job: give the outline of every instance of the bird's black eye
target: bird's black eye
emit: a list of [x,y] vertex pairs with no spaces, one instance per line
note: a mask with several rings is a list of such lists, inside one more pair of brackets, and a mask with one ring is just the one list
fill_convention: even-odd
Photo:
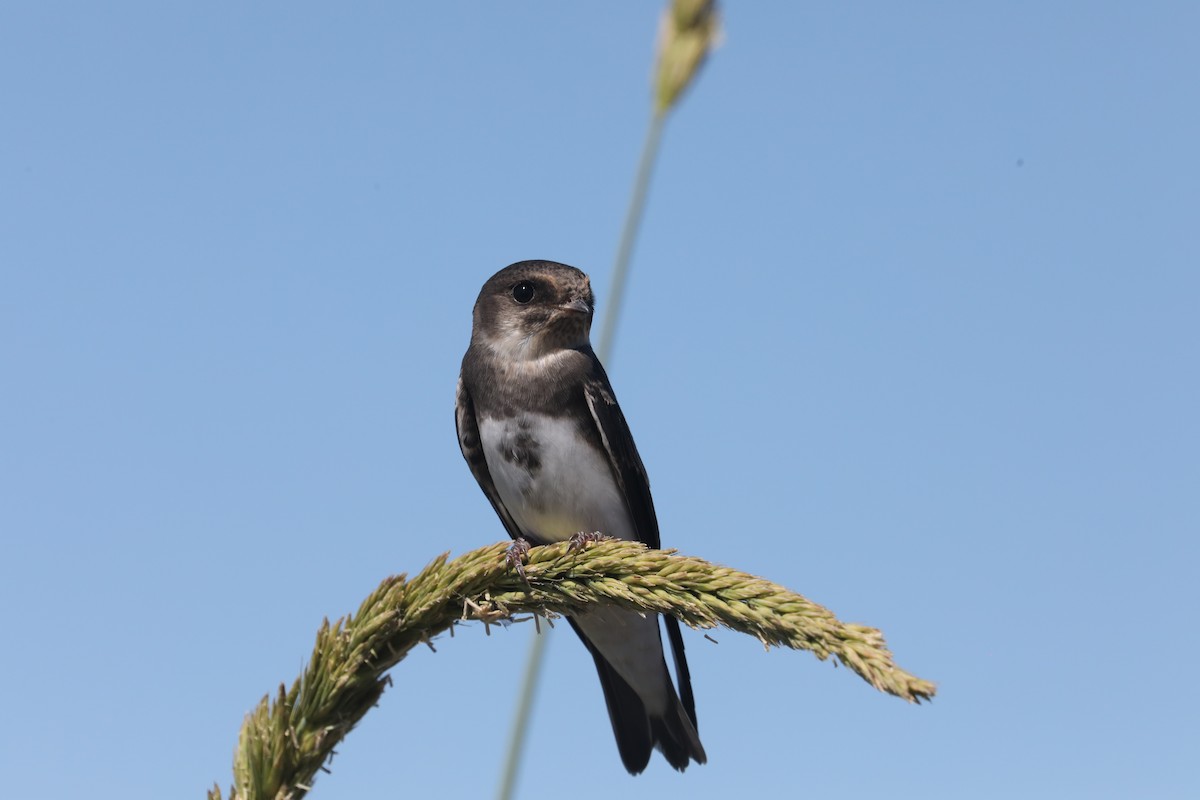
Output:
[[512,289],[512,297],[520,304],[527,304],[532,301],[536,293],[534,284],[526,280],[515,285]]

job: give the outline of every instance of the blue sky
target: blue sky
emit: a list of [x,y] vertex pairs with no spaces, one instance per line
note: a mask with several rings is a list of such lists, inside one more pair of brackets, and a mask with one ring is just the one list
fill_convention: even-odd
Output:
[[[882,627],[901,665],[940,684],[938,700],[917,708],[877,693],[849,672],[727,632],[687,639],[708,765],[677,775],[659,758],[636,780],[622,771],[589,657],[569,633],[552,639],[519,796],[726,798],[749,794],[928,797],[1195,797],[1200,708],[1195,682],[1200,465],[1200,167],[1195,4],[729,3],[726,40],[667,126],[610,373],[650,473],[665,544],[783,582],[851,620]],[[505,537],[456,449],[452,393],[478,287],[498,268],[527,257],[561,260],[591,272],[601,307],[648,111],[657,3],[238,4],[10,2],[0,15],[0,370],[0,594],[10,630],[0,668],[6,695],[0,750],[8,795],[22,798],[199,796],[215,779],[225,787],[242,714],[302,667],[321,619],[348,613],[383,578]],[[312,797],[488,796],[495,786],[530,630],[469,628],[400,664],[380,705],[346,741]]]

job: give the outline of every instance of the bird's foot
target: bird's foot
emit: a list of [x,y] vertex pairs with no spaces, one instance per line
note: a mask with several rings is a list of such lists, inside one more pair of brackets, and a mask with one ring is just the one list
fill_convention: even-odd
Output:
[[524,567],[524,562],[531,548],[529,541],[523,538],[516,538],[506,551],[505,558],[506,564],[509,569],[514,569],[523,581],[528,582]]
[[588,544],[601,541],[612,538],[599,531],[588,532],[580,531],[570,536],[568,550],[574,552],[582,549]]

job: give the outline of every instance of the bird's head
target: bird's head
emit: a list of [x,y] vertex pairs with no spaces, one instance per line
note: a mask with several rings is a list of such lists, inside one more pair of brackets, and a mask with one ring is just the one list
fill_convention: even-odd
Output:
[[488,347],[506,359],[516,361],[535,360],[563,349],[579,349],[589,345],[589,334],[594,308],[594,298],[587,275],[574,267],[550,261],[522,261],[504,268],[489,279],[481,290],[474,308],[473,343]]

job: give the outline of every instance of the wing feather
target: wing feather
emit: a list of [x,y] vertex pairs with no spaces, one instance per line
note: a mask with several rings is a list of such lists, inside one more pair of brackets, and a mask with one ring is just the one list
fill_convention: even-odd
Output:
[[460,376],[456,392],[456,428],[461,451],[473,475],[484,492],[507,531],[514,540],[522,537],[523,533],[504,504],[497,490],[487,465],[482,444],[473,401]]
[[585,399],[592,417],[595,422],[614,473],[632,517],[638,540],[655,549],[660,548],[660,535],[646,471],[638,453],[625,418],[614,396],[606,374],[598,360],[593,360],[594,373],[584,382]]
[[[647,474],[636,448],[626,420],[616,400],[605,372],[597,359],[593,360],[593,375],[586,381],[584,388],[586,401],[633,519],[638,539],[652,548],[660,549],[660,535]],[[694,697],[679,623],[677,619],[668,615],[664,617],[674,662],[680,697],[693,727],[697,727]]]

